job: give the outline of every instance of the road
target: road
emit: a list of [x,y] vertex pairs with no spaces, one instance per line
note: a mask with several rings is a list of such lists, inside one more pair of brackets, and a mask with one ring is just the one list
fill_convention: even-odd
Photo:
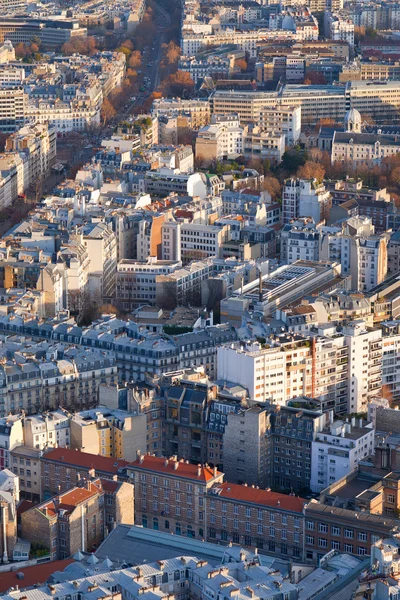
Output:
[[157,14],[155,23],[157,27],[157,34],[142,53],[142,65],[141,69],[143,77],[149,77],[149,84],[145,91],[139,92],[135,99],[123,112],[118,114],[118,121],[126,119],[131,115],[137,113],[140,108],[152,92],[156,90],[160,82],[159,77],[159,69],[162,53],[162,44],[169,40],[165,40],[165,29],[170,25],[171,21],[170,15],[164,9],[157,0],[154,4],[157,11]]

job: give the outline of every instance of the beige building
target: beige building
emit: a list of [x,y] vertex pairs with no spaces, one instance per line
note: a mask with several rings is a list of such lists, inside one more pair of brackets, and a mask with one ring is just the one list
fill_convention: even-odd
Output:
[[35,502],[39,502],[41,497],[40,480],[40,475],[41,471],[40,464],[40,459],[42,451],[25,445],[21,445],[14,448],[11,452],[11,469],[19,477],[20,495],[21,499],[26,499]]
[[103,407],[99,407],[95,409],[76,413],[71,416],[71,447],[88,453],[109,457],[122,458],[128,461],[135,460],[137,451],[147,452],[146,429],[146,416],[119,410],[113,410]]
[[213,115],[211,119],[211,123],[200,129],[196,141],[196,147],[195,151],[197,159],[202,158],[205,163],[214,160],[220,160],[234,158],[243,153],[243,129],[240,125],[237,115],[229,115],[225,116],[217,115]]

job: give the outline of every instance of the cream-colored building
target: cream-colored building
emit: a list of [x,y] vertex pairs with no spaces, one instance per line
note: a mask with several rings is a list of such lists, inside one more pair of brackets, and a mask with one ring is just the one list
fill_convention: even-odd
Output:
[[122,458],[129,461],[135,461],[138,449],[145,453],[147,449],[146,430],[146,414],[135,414],[116,409],[112,410],[101,406],[95,409],[75,413],[71,418],[71,447],[85,452],[109,457]]
[[196,148],[195,150],[197,158],[203,158],[205,162],[213,160],[218,160],[235,158],[243,153],[243,129],[240,125],[239,119],[237,115],[216,115],[214,114],[211,119],[211,123],[200,129],[196,141]]

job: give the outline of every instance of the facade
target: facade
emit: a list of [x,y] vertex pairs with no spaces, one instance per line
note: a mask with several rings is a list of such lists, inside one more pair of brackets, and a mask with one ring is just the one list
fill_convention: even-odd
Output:
[[27,96],[22,86],[16,86],[14,87],[9,87],[6,89],[0,89],[0,130],[4,133],[12,133],[24,125],[27,112]]
[[87,250],[90,261],[90,272],[88,282],[88,286],[91,293],[105,301],[115,298],[116,284],[117,254],[117,244],[115,235],[113,231],[103,223],[97,223],[95,224],[86,226],[83,231],[83,242]]
[[[0,419],[0,470],[11,467],[10,451],[17,446],[22,445],[24,441],[23,422],[23,413],[17,413],[19,414],[5,416]],[[3,411],[5,406],[5,400],[3,396]]]
[[71,416],[70,424],[71,434],[71,448],[88,453],[130,461],[136,458],[137,450],[147,451],[146,434],[146,415],[135,415],[121,410],[112,410],[102,407],[93,410],[79,412]]
[[280,164],[285,150],[285,136],[283,133],[266,130],[257,125],[249,125],[245,127],[244,132],[243,151],[246,158],[251,159],[269,160],[274,165]]
[[312,467],[311,482],[310,487],[313,492],[320,492],[352,471],[357,468],[358,462],[373,454],[375,432],[371,423],[353,417],[350,422],[335,421],[327,427],[320,431],[312,443],[311,455]]
[[282,193],[282,221],[284,225],[289,224],[292,220],[296,220],[300,217],[309,217],[313,219],[316,224],[329,218],[332,201],[330,192],[325,188],[324,184],[320,183],[315,180],[304,180],[291,178],[285,181]]
[[224,475],[215,468],[193,465],[186,461],[175,458],[167,459],[146,455],[141,455],[138,459],[127,467],[127,472],[136,488],[135,523],[158,530],[201,539],[205,538],[207,529],[207,491],[216,483],[222,483]]
[[297,260],[306,260],[319,261],[319,243],[320,233],[313,220],[304,218],[296,220],[293,222],[284,226],[281,232],[281,258],[290,264]]
[[100,480],[93,481],[88,480],[83,487],[75,487],[44,502],[23,513],[21,517],[21,533],[23,538],[31,542],[44,546],[48,551],[52,560],[60,560],[72,555],[79,551],[89,551],[103,540],[105,535],[104,522],[104,493]]
[[243,153],[243,129],[240,125],[240,121],[236,115],[223,116],[217,115],[212,115],[210,124],[205,126],[199,130],[196,140],[196,155],[197,159],[201,158],[206,162],[214,160],[233,159]]
[[25,445],[31,448],[42,450],[52,447],[68,447],[71,441],[70,434],[70,417],[66,410],[60,409],[54,411],[50,411],[42,414],[26,416],[23,421],[24,433],[24,441]]
[[55,495],[58,491],[65,492],[73,487],[78,485],[79,479],[91,476],[101,477],[107,479],[124,479],[124,470],[128,463],[123,460],[95,455],[66,448],[55,448],[44,453],[41,458],[41,495],[42,499],[49,498]]
[[19,445],[11,451],[10,465],[13,471],[19,477],[20,495],[21,499],[25,499],[34,502],[39,502],[41,498],[40,477],[40,472],[41,468],[40,464],[41,450],[25,445]]
[[260,114],[260,119],[259,124],[264,130],[269,131],[283,133],[285,136],[285,145],[293,145],[297,143],[299,139],[301,130],[301,106],[286,106],[279,104],[261,109]]

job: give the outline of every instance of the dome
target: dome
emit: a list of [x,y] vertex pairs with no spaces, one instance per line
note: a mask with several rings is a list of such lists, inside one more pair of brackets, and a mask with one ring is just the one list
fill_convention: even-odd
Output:
[[361,128],[362,118],[360,112],[353,108],[347,112],[345,116],[344,121],[345,130],[349,132],[361,132]]

